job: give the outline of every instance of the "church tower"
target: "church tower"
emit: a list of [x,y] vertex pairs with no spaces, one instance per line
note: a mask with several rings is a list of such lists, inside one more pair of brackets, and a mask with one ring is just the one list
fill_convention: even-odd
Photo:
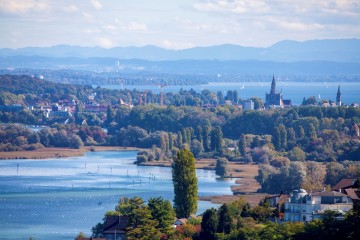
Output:
[[340,86],[339,84],[338,89],[336,100],[336,104],[337,106],[341,106],[342,105],[341,98]]
[[271,85],[271,89],[270,94],[276,94],[276,84],[275,79],[273,74],[273,77]]

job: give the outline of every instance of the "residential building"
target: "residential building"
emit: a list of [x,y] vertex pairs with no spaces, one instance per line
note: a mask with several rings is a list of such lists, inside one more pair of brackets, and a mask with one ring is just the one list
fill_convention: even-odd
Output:
[[357,185],[355,187],[356,179],[341,179],[336,185],[331,188],[332,191],[337,191],[347,195],[351,198],[354,203],[355,203],[360,201],[360,191]]
[[290,196],[289,201],[285,203],[285,212],[284,221],[289,221],[294,222],[299,221],[306,222],[321,218],[322,214],[327,210],[332,210],[337,212],[342,215],[353,208],[353,202],[351,198],[345,194],[335,191],[325,191],[312,193],[308,193],[303,189],[298,190],[294,190]]
[[127,217],[125,216],[107,216],[104,224],[103,233],[104,237],[108,240],[122,240],[126,239],[125,232],[126,234],[127,222]]
[[246,100],[248,101],[244,101],[243,104],[243,109],[244,111],[249,110],[254,110],[254,102],[251,100]]

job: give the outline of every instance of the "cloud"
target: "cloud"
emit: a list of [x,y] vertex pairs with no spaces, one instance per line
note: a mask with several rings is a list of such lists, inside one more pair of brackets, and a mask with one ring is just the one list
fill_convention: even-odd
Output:
[[[128,22],[124,22],[118,19],[115,19],[115,22],[119,29],[129,31],[144,32],[148,30],[148,28],[146,24],[144,23],[132,21]],[[110,26],[112,26],[111,24]]]
[[91,0],[91,4],[94,8],[99,10],[102,9],[103,6],[100,1],[96,0]]
[[21,14],[26,13],[30,11],[36,11],[38,12],[47,10],[51,7],[46,2],[39,0],[26,0],[28,1],[20,0],[0,0],[0,11],[13,14]]
[[98,39],[98,44],[102,47],[106,48],[110,48],[114,46],[115,46],[115,45],[111,39],[104,37],[102,37]]
[[64,8],[65,11],[71,13],[78,12],[79,9],[78,8],[76,5],[71,4],[65,7]]
[[82,12],[82,14],[85,18],[89,20],[93,19],[93,15],[87,12]]

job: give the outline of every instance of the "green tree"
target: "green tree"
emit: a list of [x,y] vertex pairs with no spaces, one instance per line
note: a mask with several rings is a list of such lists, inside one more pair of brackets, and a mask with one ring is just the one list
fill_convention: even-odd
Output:
[[213,240],[217,239],[215,237],[215,232],[216,234],[218,224],[218,220],[216,212],[214,208],[210,208],[212,209],[209,209],[204,212],[201,224],[201,228],[200,237],[202,239]]
[[209,152],[211,150],[210,145],[210,140],[209,138],[211,126],[210,125],[206,125],[203,130],[203,144],[204,150],[205,152]]
[[279,127],[280,135],[281,147],[282,149],[286,149],[287,147],[287,132],[285,126],[282,124],[280,124]]
[[176,214],[178,218],[187,218],[192,214],[196,212],[197,208],[198,194],[198,183],[196,175],[195,160],[194,156],[190,151],[186,149],[182,149],[176,153],[173,159],[172,170],[172,176],[174,188],[174,207]]
[[229,164],[228,160],[224,157],[220,157],[222,158],[217,159],[216,164],[215,173],[221,177],[227,176],[229,173]]
[[238,145],[239,151],[241,155],[241,156],[245,157],[246,153],[246,146],[245,135],[243,134],[241,134]]
[[145,205],[143,199],[136,197],[129,199],[130,211],[127,215],[127,223],[128,227],[127,229],[126,236],[128,240],[133,240],[140,239],[145,240],[160,239],[161,233],[156,227],[158,224],[158,222],[152,218],[151,212],[149,207]]
[[291,151],[288,152],[288,158],[292,161],[305,161],[306,154],[305,153],[302,149],[298,147],[294,147]]
[[232,224],[232,220],[230,215],[229,208],[227,204],[223,204],[220,208],[219,211],[218,215],[219,215],[218,219],[219,219],[218,223],[217,232],[222,233],[229,234],[231,230]]
[[174,209],[173,209],[169,200],[165,200],[161,197],[157,197],[159,198],[150,198],[148,202],[148,205],[150,209],[151,213],[152,216],[155,221],[156,219],[158,223],[159,224],[155,227],[161,230],[160,231],[167,234],[171,232],[172,228],[172,224],[174,220],[175,216],[175,214]]
[[218,126],[213,129],[212,128],[211,135],[211,150],[214,151],[220,152],[222,150],[223,134],[221,129],[220,126]]

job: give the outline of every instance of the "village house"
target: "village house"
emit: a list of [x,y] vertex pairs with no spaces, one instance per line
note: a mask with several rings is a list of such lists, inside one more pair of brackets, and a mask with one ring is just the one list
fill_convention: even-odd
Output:
[[360,200],[360,191],[357,185],[356,187],[356,179],[341,179],[336,185],[331,188],[332,191],[337,191],[347,195],[351,198],[354,203],[359,202]]
[[125,216],[107,216],[104,225],[103,232],[103,236],[108,240],[122,240],[126,239],[125,232],[126,234],[127,222],[127,217]]

